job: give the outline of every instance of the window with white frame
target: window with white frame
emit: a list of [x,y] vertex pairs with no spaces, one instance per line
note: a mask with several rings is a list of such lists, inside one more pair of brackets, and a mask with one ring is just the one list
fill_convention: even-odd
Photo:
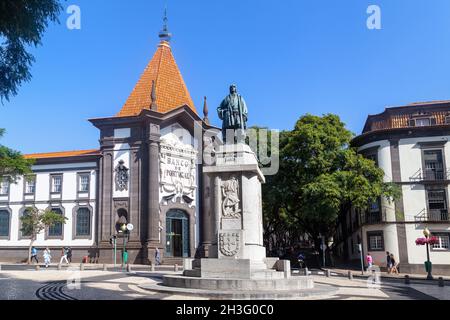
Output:
[[[20,226],[21,236],[24,237],[30,237],[32,233],[32,231],[30,225],[27,226],[26,230],[21,229],[25,226],[22,225],[22,222],[20,222]],[[32,214],[32,209],[28,208],[24,210],[22,214],[22,217],[29,216]]]
[[[48,228],[48,236],[51,237],[61,237],[63,233],[63,224],[61,223],[56,223]],[[63,213],[61,209],[59,208],[53,208],[52,211],[57,214],[63,216]]]
[[430,126],[431,122],[431,119],[429,118],[418,118],[420,119],[415,119],[415,123],[416,127],[426,126]]
[[381,232],[369,232],[367,233],[368,243],[368,250],[371,251],[384,251],[384,244],[383,233]]
[[432,234],[438,239],[438,243],[434,244],[432,247],[433,250],[449,250],[450,248],[450,234],[442,233],[444,234]]
[[36,177],[34,176],[29,176],[25,178],[25,194],[35,194],[36,182]]
[[5,178],[0,178],[0,195],[2,195],[4,196],[9,194],[9,189],[10,185],[9,181]]
[[10,233],[10,213],[6,210],[0,210],[0,237],[5,238],[5,237],[9,237]]
[[79,190],[77,191],[82,192],[89,192],[89,189],[90,177],[89,173],[83,173],[85,174],[80,174],[78,175],[79,183],[79,187],[78,185]]
[[54,193],[61,193],[62,191],[62,175],[52,175],[51,178],[51,192]]
[[91,219],[90,210],[87,208],[79,208],[76,213],[76,236],[89,236],[91,232]]

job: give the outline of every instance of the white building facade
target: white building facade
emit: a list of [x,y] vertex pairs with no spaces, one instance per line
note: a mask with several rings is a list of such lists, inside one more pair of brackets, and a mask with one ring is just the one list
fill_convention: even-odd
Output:
[[376,162],[378,166],[384,170],[386,182],[393,182],[399,186],[402,196],[394,201],[382,199],[372,205],[367,212],[357,212],[353,209],[341,218],[335,241],[335,249],[340,257],[359,262],[360,256],[358,245],[362,243],[362,252],[364,257],[369,253],[373,256],[375,265],[386,267],[386,252],[392,253],[399,263],[401,272],[416,273],[425,273],[424,263],[427,259],[425,246],[416,246],[416,239],[424,237],[423,230],[428,228],[433,236],[438,237],[439,243],[430,247],[430,259],[433,264],[433,272],[440,274],[450,274],[450,216],[449,212],[450,174],[450,102],[433,102],[429,103],[418,103],[403,107],[389,108],[381,114],[368,117],[363,134],[355,138],[352,143],[360,153]]
[[29,236],[21,232],[21,225],[20,218],[31,208],[42,210],[49,209],[64,216],[67,220],[65,224],[56,225],[38,235],[34,244],[38,247],[44,247],[61,248],[67,246],[88,249],[93,246],[96,220],[96,202],[98,163],[99,151],[83,151],[85,152],[58,153],[42,155],[36,155],[32,157],[41,157],[36,165],[32,167],[34,174],[25,178],[20,176],[16,183],[9,183],[3,179],[0,190],[0,244],[1,260],[18,262],[18,252],[29,246],[30,240]]

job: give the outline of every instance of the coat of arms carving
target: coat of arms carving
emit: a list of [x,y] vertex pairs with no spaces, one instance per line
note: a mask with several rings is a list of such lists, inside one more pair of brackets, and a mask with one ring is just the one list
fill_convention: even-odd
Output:
[[232,177],[231,179],[222,182],[222,216],[225,218],[240,218],[241,214],[239,195],[239,183],[236,177]]
[[196,162],[197,154],[196,150],[191,145],[182,143],[178,137],[171,132],[161,139],[159,160],[160,164],[160,190],[162,198],[165,202],[171,201],[175,204],[178,200],[182,203],[187,203],[190,207],[195,206],[195,200],[197,188],[196,182],[197,170]]
[[128,173],[129,169],[124,165],[124,161],[122,160],[121,159],[115,169],[115,185],[116,191],[124,191],[128,190],[128,183],[129,175]]
[[240,234],[238,233],[221,233],[219,237],[219,247],[220,251],[224,256],[231,257],[235,256],[239,251],[240,241]]

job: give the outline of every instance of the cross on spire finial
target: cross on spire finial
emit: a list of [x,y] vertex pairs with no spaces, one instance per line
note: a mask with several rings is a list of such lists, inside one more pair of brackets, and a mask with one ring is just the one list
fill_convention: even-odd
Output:
[[164,13],[164,17],[163,20],[164,22],[162,31],[160,31],[159,36],[159,38],[162,40],[160,41],[165,41],[170,42],[171,38],[172,38],[172,34],[169,32],[168,27],[167,8],[166,6]]

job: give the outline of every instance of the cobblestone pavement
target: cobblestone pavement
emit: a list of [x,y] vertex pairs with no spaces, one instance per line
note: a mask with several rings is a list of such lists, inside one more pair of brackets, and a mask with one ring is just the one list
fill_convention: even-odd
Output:
[[328,278],[321,276],[314,276],[316,284],[326,284],[334,286],[338,288],[338,292],[333,296],[324,298],[335,300],[389,300],[450,300],[450,287],[440,287],[434,283],[412,283],[409,285],[402,284],[396,281],[394,282],[382,279],[380,285],[375,285],[366,281],[368,280],[358,279],[351,280],[341,277],[332,277]]
[[[39,271],[0,271],[0,300],[132,300],[199,300],[203,298],[158,293],[145,290],[137,287],[142,284],[159,283],[162,275],[173,273],[168,271],[123,273],[106,271],[48,270],[43,269]],[[380,286],[374,288],[367,284],[367,280],[361,279],[349,280],[343,277],[333,276],[329,278],[319,275],[313,275],[317,284],[326,285],[338,288],[337,293],[332,296],[309,297],[304,300],[324,299],[339,300],[393,300],[416,299],[424,300],[437,299],[450,299],[450,287],[441,288],[434,284],[416,283],[409,285],[388,282],[383,279]]]

